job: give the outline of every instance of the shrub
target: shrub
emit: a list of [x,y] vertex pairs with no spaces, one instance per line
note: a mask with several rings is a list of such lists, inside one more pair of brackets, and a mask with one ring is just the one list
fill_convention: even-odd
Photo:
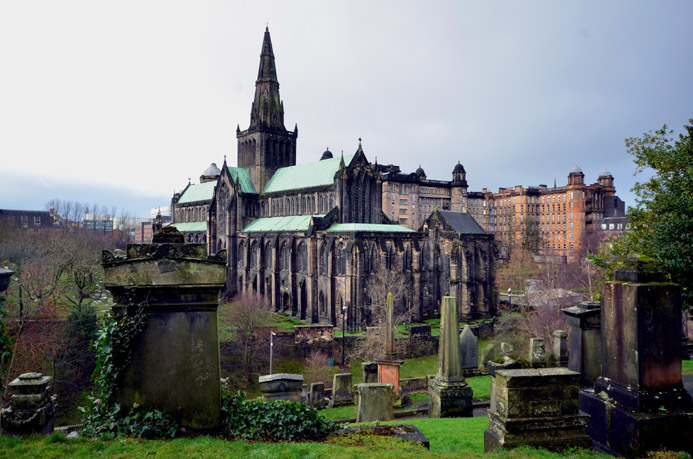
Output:
[[240,438],[249,440],[282,441],[309,440],[320,440],[335,429],[335,424],[318,414],[317,410],[298,402],[257,400],[253,401],[246,401],[244,392],[237,392],[233,394],[224,393],[222,403],[222,412],[227,436],[231,438]]

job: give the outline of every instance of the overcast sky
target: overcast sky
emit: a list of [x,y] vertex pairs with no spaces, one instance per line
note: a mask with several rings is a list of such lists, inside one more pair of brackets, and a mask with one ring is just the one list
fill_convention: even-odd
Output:
[[50,1],[0,1],[0,208],[41,209],[53,197],[120,207],[145,217],[151,207],[169,204],[172,191],[182,189],[190,178],[195,182],[210,162],[236,164],[236,126],[247,129],[265,24],[269,21],[287,129],[299,124],[298,163],[318,160],[327,145],[334,152],[354,153],[360,136],[368,160],[399,164],[408,173],[421,164],[429,178],[448,180],[458,159],[465,166],[471,191],[517,185],[566,184],[568,171],[576,164],[584,170],[586,183],[593,183],[604,167],[613,173],[618,194],[632,205],[633,165],[623,140],[666,125],[679,131],[693,116],[693,2],[689,1],[421,1],[250,1]]

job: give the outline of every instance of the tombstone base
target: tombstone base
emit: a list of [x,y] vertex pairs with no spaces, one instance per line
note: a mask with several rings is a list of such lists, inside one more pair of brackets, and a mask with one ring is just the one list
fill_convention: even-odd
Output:
[[604,399],[592,391],[580,391],[579,398],[580,410],[590,415],[589,425],[585,429],[592,439],[595,449],[612,455],[618,455],[630,457],[641,457],[648,451],[663,449],[693,453],[693,445],[690,441],[690,434],[693,430],[693,413],[681,411],[667,410],[662,407],[663,411],[650,413],[634,412],[608,398]]
[[429,378],[428,388],[429,402],[429,410],[428,414],[429,418],[466,417],[473,417],[472,399],[473,393],[472,389],[466,381],[462,378],[453,378],[445,379],[434,376]]
[[489,452],[499,449],[509,449],[524,445],[556,451],[573,447],[592,448],[592,440],[585,432],[585,426],[588,422],[588,416],[581,415],[561,416],[540,419],[534,418],[517,418],[509,419],[494,412],[488,411],[489,427],[484,433],[484,451]]

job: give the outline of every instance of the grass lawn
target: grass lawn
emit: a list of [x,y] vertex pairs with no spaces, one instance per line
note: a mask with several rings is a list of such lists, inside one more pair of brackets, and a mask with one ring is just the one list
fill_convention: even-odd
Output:
[[76,458],[109,457],[121,458],[150,456],[165,457],[237,457],[256,458],[273,457],[296,458],[341,458],[345,457],[368,458],[393,458],[480,457],[490,458],[569,457],[606,457],[587,450],[578,450],[566,455],[528,448],[524,448],[492,454],[483,454],[483,433],[488,427],[488,418],[448,418],[444,419],[414,419],[403,421],[391,421],[383,424],[413,424],[430,440],[430,451],[412,443],[397,439],[365,435],[354,437],[335,437],[321,443],[274,443],[231,441],[204,436],[171,440],[154,440],[120,439],[105,441],[82,439],[67,440],[63,435],[55,434],[47,438],[33,437],[22,439],[10,437],[0,437],[0,458],[31,458],[35,457],[56,458],[72,457]]
[[682,374],[685,375],[693,375],[693,360],[682,360]]

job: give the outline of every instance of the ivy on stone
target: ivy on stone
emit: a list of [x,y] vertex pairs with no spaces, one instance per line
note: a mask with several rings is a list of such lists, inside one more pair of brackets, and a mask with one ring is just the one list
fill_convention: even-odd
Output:
[[117,401],[116,390],[120,376],[131,360],[133,339],[143,330],[145,317],[142,307],[133,313],[124,312],[104,315],[92,346],[96,352],[96,364],[92,379],[93,386],[92,394],[86,397],[87,407],[80,408],[83,414],[83,435],[90,437],[112,437],[121,435],[141,438],[174,437],[179,427],[166,414],[158,410],[144,411],[136,404],[128,410]]

